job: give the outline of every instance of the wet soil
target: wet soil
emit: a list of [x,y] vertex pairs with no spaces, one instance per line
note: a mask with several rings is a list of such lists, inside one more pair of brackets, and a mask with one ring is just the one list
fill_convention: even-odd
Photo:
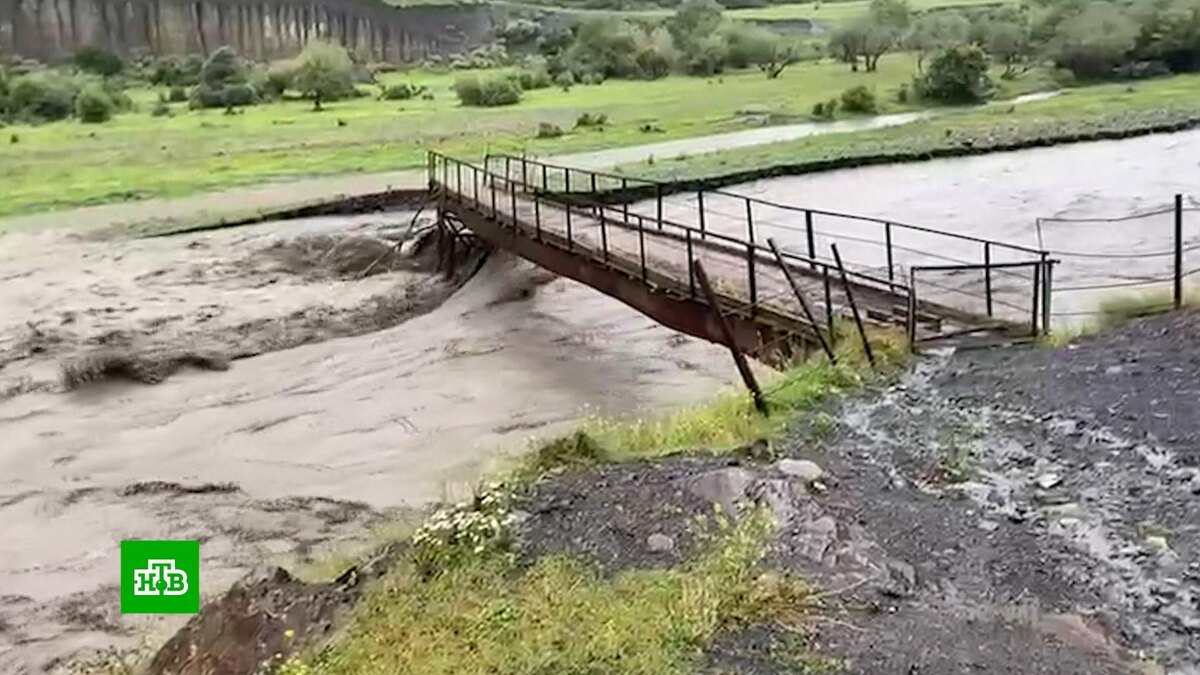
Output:
[[[1200,425],[1191,383],[1200,380],[1194,346],[1200,314],[1186,313],[1140,322],[1062,349],[1025,347],[928,356],[899,384],[848,399],[799,422],[788,441],[775,444],[774,453],[815,462],[826,474],[815,484],[785,471],[785,463],[682,457],[632,465],[595,467],[555,477],[539,485],[527,505],[522,538],[531,555],[558,552],[585,556],[609,570],[670,565],[686,558],[695,546],[694,517],[718,504],[761,501],[772,507],[778,525],[769,558],[771,565],[803,575],[819,588],[826,607],[813,613],[804,638],[765,626],[724,636],[706,657],[710,673],[816,672],[813,656],[835,658],[847,673],[1200,673],[1200,564],[1195,563],[1200,483],[1185,451]],[[1153,400],[1183,400],[1172,408]],[[837,423],[813,422],[826,413]]]

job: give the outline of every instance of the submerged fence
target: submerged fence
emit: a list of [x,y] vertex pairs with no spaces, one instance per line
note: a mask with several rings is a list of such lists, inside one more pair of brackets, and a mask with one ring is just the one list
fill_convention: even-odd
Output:
[[1057,271],[1060,278],[1055,288],[1055,309],[1051,317],[1063,323],[1077,322],[1102,314],[1102,304],[1115,296],[1137,294],[1146,305],[1145,310],[1177,308],[1182,305],[1187,287],[1200,276],[1200,202],[1177,194],[1170,205],[1118,217],[1053,217],[1036,219],[1038,243],[1063,262]]

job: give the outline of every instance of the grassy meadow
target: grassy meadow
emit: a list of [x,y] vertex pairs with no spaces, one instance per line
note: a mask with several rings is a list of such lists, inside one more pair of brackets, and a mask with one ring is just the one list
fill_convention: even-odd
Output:
[[[98,126],[66,121],[35,126],[15,125],[0,129],[0,216],[66,207],[153,197],[171,197],[212,189],[294,177],[394,170],[423,166],[425,151],[434,148],[474,157],[489,150],[552,153],[635,145],[742,129],[754,124],[799,122],[808,120],[813,104],[839,96],[847,88],[862,84],[875,91],[883,113],[912,109],[914,104],[897,102],[895,92],[916,72],[913,58],[904,53],[884,57],[877,73],[851,73],[845,64],[830,61],[797,63],[773,81],[754,69],[711,78],[676,76],[654,81],[610,80],[598,85],[534,90],[518,105],[496,108],[461,107],[452,89],[456,77],[473,73],[437,73],[419,70],[382,75],[382,84],[409,82],[429,87],[434,100],[382,101],[373,96],[329,104],[324,112],[313,112],[310,101],[285,101],[244,108],[229,116],[221,110],[188,110],[186,103],[172,104],[169,118],[149,114],[160,89],[130,90],[137,109]],[[1004,97],[1048,86],[1045,77],[1034,73],[1005,84]],[[609,122],[603,129],[574,130],[575,121],[582,113],[607,114]],[[568,133],[555,139],[536,139],[539,123],[556,124]]]
[[1068,89],[1049,99],[1016,105],[997,102],[983,106],[948,109],[933,118],[897,127],[852,133],[810,137],[800,140],[689,156],[655,158],[652,162],[640,162],[619,167],[623,173],[661,179],[699,179],[762,170],[783,165],[795,166],[811,162],[886,154],[927,153],[951,146],[969,143],[981,147],[1038,138],[1058,138],[1104,130],[1118,131],[1200,116],[1200,75],[1181,75],[1131,84],[1110,84]]
[[[807,2],[779,4],[758,8],[729,9],[724,13],[729,18],[754,21],[785,21],[808,20],[825,25],[834,25],[855,20],[866,16],[871,0],[846,0],[831,2]],[[509,2],[504,4],[519,9],[527,10],[558,11],[579,16],[596,15],[617,15],[648,18],[666,18],[675,10],[667,8],[634,9],[624,10],[589,9],[565,6],[556,6],[551,3]],[[909,3],[914,12],[922,12],[939,9],[967,8],[1010,4],[1015,0],[914,0]]]

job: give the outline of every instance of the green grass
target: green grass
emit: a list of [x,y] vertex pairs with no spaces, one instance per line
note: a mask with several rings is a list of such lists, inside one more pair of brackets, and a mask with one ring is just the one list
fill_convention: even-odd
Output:
[[[865,16],[870,4],[869,0],[849,0],[830,2],[810,2],[779,4],[758,8],[748,8],[725,10],[725,16],[739,20],[760,21],[786,21],[807,20],[827,25],[845,23]],[[674,9],[651,7],[644,9],[616,10],[594,9],[557,5],[552,2],[506,2],[501,4],[523,9],[551,10],[579,16],[600,15],[612,15],[643,18],[665,18],[674,14]],[[916,13],[940,9],[967,8],[1016,4],[1017,0],[913,0],[909,5]]]
[[402,565],[373,588],[357,609],[354,621],[345,636],[310,662],[294,660],[281,670],[286,675],[319,675],[404,673],[414,675],[480,675],[498,673],[621,673],[655,675],[692,673],[704,650],[723,630],[798,614],[808,595],[806,586],[776,575],[764,575],[759,566],[772,525],[768,514],[756,510],[714,533],[708,552],[691,563],[675,569],[629,571],[607,579],[586,563],[563,557],[547,557],[522,570],[504,556],[489,556],[427,579],[410,565]]
[[[369,98],[331,104],[326,112],[314,113],[307,101],[289,101],[248,108],[232,117],[219,110],[188,111],[185,104],[172,105],[174,117],[154,118],[148,113],[158,91],[138,90],[132,93],[140,111],[121,115],[103,126],[64,122],[35,126],[9,126],[0,131],[0,216],[64,207],[155,197],[174,197],[212,189],[294,177],[384,171],[423,167],[427,149],[436,148],[470,157],[489,151],[549,153],[626,146],[742,129],[750,123],[739,111],[769,112],[776,123],[806,119],[814,103],[832,98],[851,85],[864,84],[880,92],[884,112],[910,109],[886,95],[910,79],[915,66],[908,54],[885,56],[877,73],[851,73],[843,63],[799,63],[772,82],[756,71],[733,73],[717,78],[673,77],[658,81],[610,81],[601,85],[531,91],[520,105],[494,109],[462,108],[450,90],[456,75],[417,71],[386,76],[385,82],[410,81],[430,87],[436,99],[387,102]],[[611,124],[602,130],[574,131],[574,121],[583,112],[607,114]],[[539,122],[552,123],[571,131],[559,139],[534,139]],[[1015,94],[1037,86],[1034,80],[1022,80],[1006,93]],[[646,123],[663,129],[663,134],[640,131]]]
[[[801,3],[773,5],[766,7],[729,10],[726,15],[736,19],[762,21],[810,20],[818,23],[834,24],[852,21],[866,15],[870,4],[869,0],[850,0],[845,2]],[[913,11],[920,12],[938,9],[963,8],[1009,4],[1014,0],[914,0],[909,4]]]
[[1070,89],[1051,99],[1015,106],[1003,103],[966,108],[951,108],[931,119],[897,127],[863,132],[816,136],[790,142],[674,158],[656,158],[654,162],[630,164],[620,168],[624,173],[658,179],[703,179],[788,166],[797,167],[809,163],[887,155],[904,158],[969,144],[979,148],[1032,139],[1063,137],[1104,130],[1120,130],[1200,116],[1200,75],[1183,75],[1130,85],[1112,84]]

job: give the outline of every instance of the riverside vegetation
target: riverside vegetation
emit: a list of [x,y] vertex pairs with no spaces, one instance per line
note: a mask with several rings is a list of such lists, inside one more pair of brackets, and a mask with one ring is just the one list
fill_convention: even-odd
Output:
[[763,564],[773,527],[770,511],[749,506],[737,513],[694,514],[699,553],[680,565],[655,570],[633,569],[607,576],[588,561],[558,554],[526,560],[514,546],[515,509],[524,494],[545,477],[601,463],[638,461],[670,455],[735,453],[757,439],[779,439],[792,422],[829,398],[894,374],[905,359],[901,338],[889,332],[872,337],[880,369],[872,372],[847,332],[840,344],[838,366],[819,355],[776,376],[765,387],[772,416],[761,416],[746,393],[729,392],[706,404],[654,419],[630,421],[589,420],[573,435],[536,445],[501,481],[481,488],[470,502],[440,509],[412,537],[408,556],[369,590],[342,636],[317,651],[291,656],[279,669],[286,675],[385,672],[427,673],[566,672],[691,673],[709,646],[726,632],[766,622],[785,628],[796,636],[795,660],[810,672],[836,672],[827,660],[807,654],[803,644],[803,609],[818,604],[813,590],[796,577],[771,571]]
[[[758,125],[902,111],[951,103],[965,104],[1067,85],[1081,87],[1070,98],[1021,109],[994,123],[1024,137],[1054,136],[1037,112],[1048,113],[1055,125],[1092,125],[1091,112],[1072,113],[1066,102],[1102,101],[1119,88],[1092,89],[1100,80],[1158,78],[1132,84],[1109,123],[1118,127],[1194,107],[1186,82],[1170,75],[1200,68],[1200,22],[1197,0],[1146,0],[1132,5],[1058,0],[1035,4],[939,8],[935,3],[872,0],[824,39],[795,38],[742,21],[709,0],[688,0],[660,16],[609,14],[582,16],[569,29],[548,21],[512,19],[489,48],[400,73],[387,65],[357,63],[338,46],[313,44],[294,60],[270,64],[247,64],[226,48],[202,59],[140,59],[126,63],[99,49],[82,50],[71,64],[50,68],[8,58],[0,69],[0,108],[6,123],[0,142],[0,215],[76,205],[163,196],[295,176],[392,170],[421,166],[428,147],[475,157],[489,150],[547,153],[628,145],[728,131]],[[995,110],[982,110],[925,126],[815,138],[789,147],[790,157],[854,155],[880,139],[921,150],[923,136],[939,130],[972,134]],[[784,150],[773,147],[750,160],[709,158],[733,166],[778,161]],[[602,125],[577,124],[581,119],[605,119]]]

